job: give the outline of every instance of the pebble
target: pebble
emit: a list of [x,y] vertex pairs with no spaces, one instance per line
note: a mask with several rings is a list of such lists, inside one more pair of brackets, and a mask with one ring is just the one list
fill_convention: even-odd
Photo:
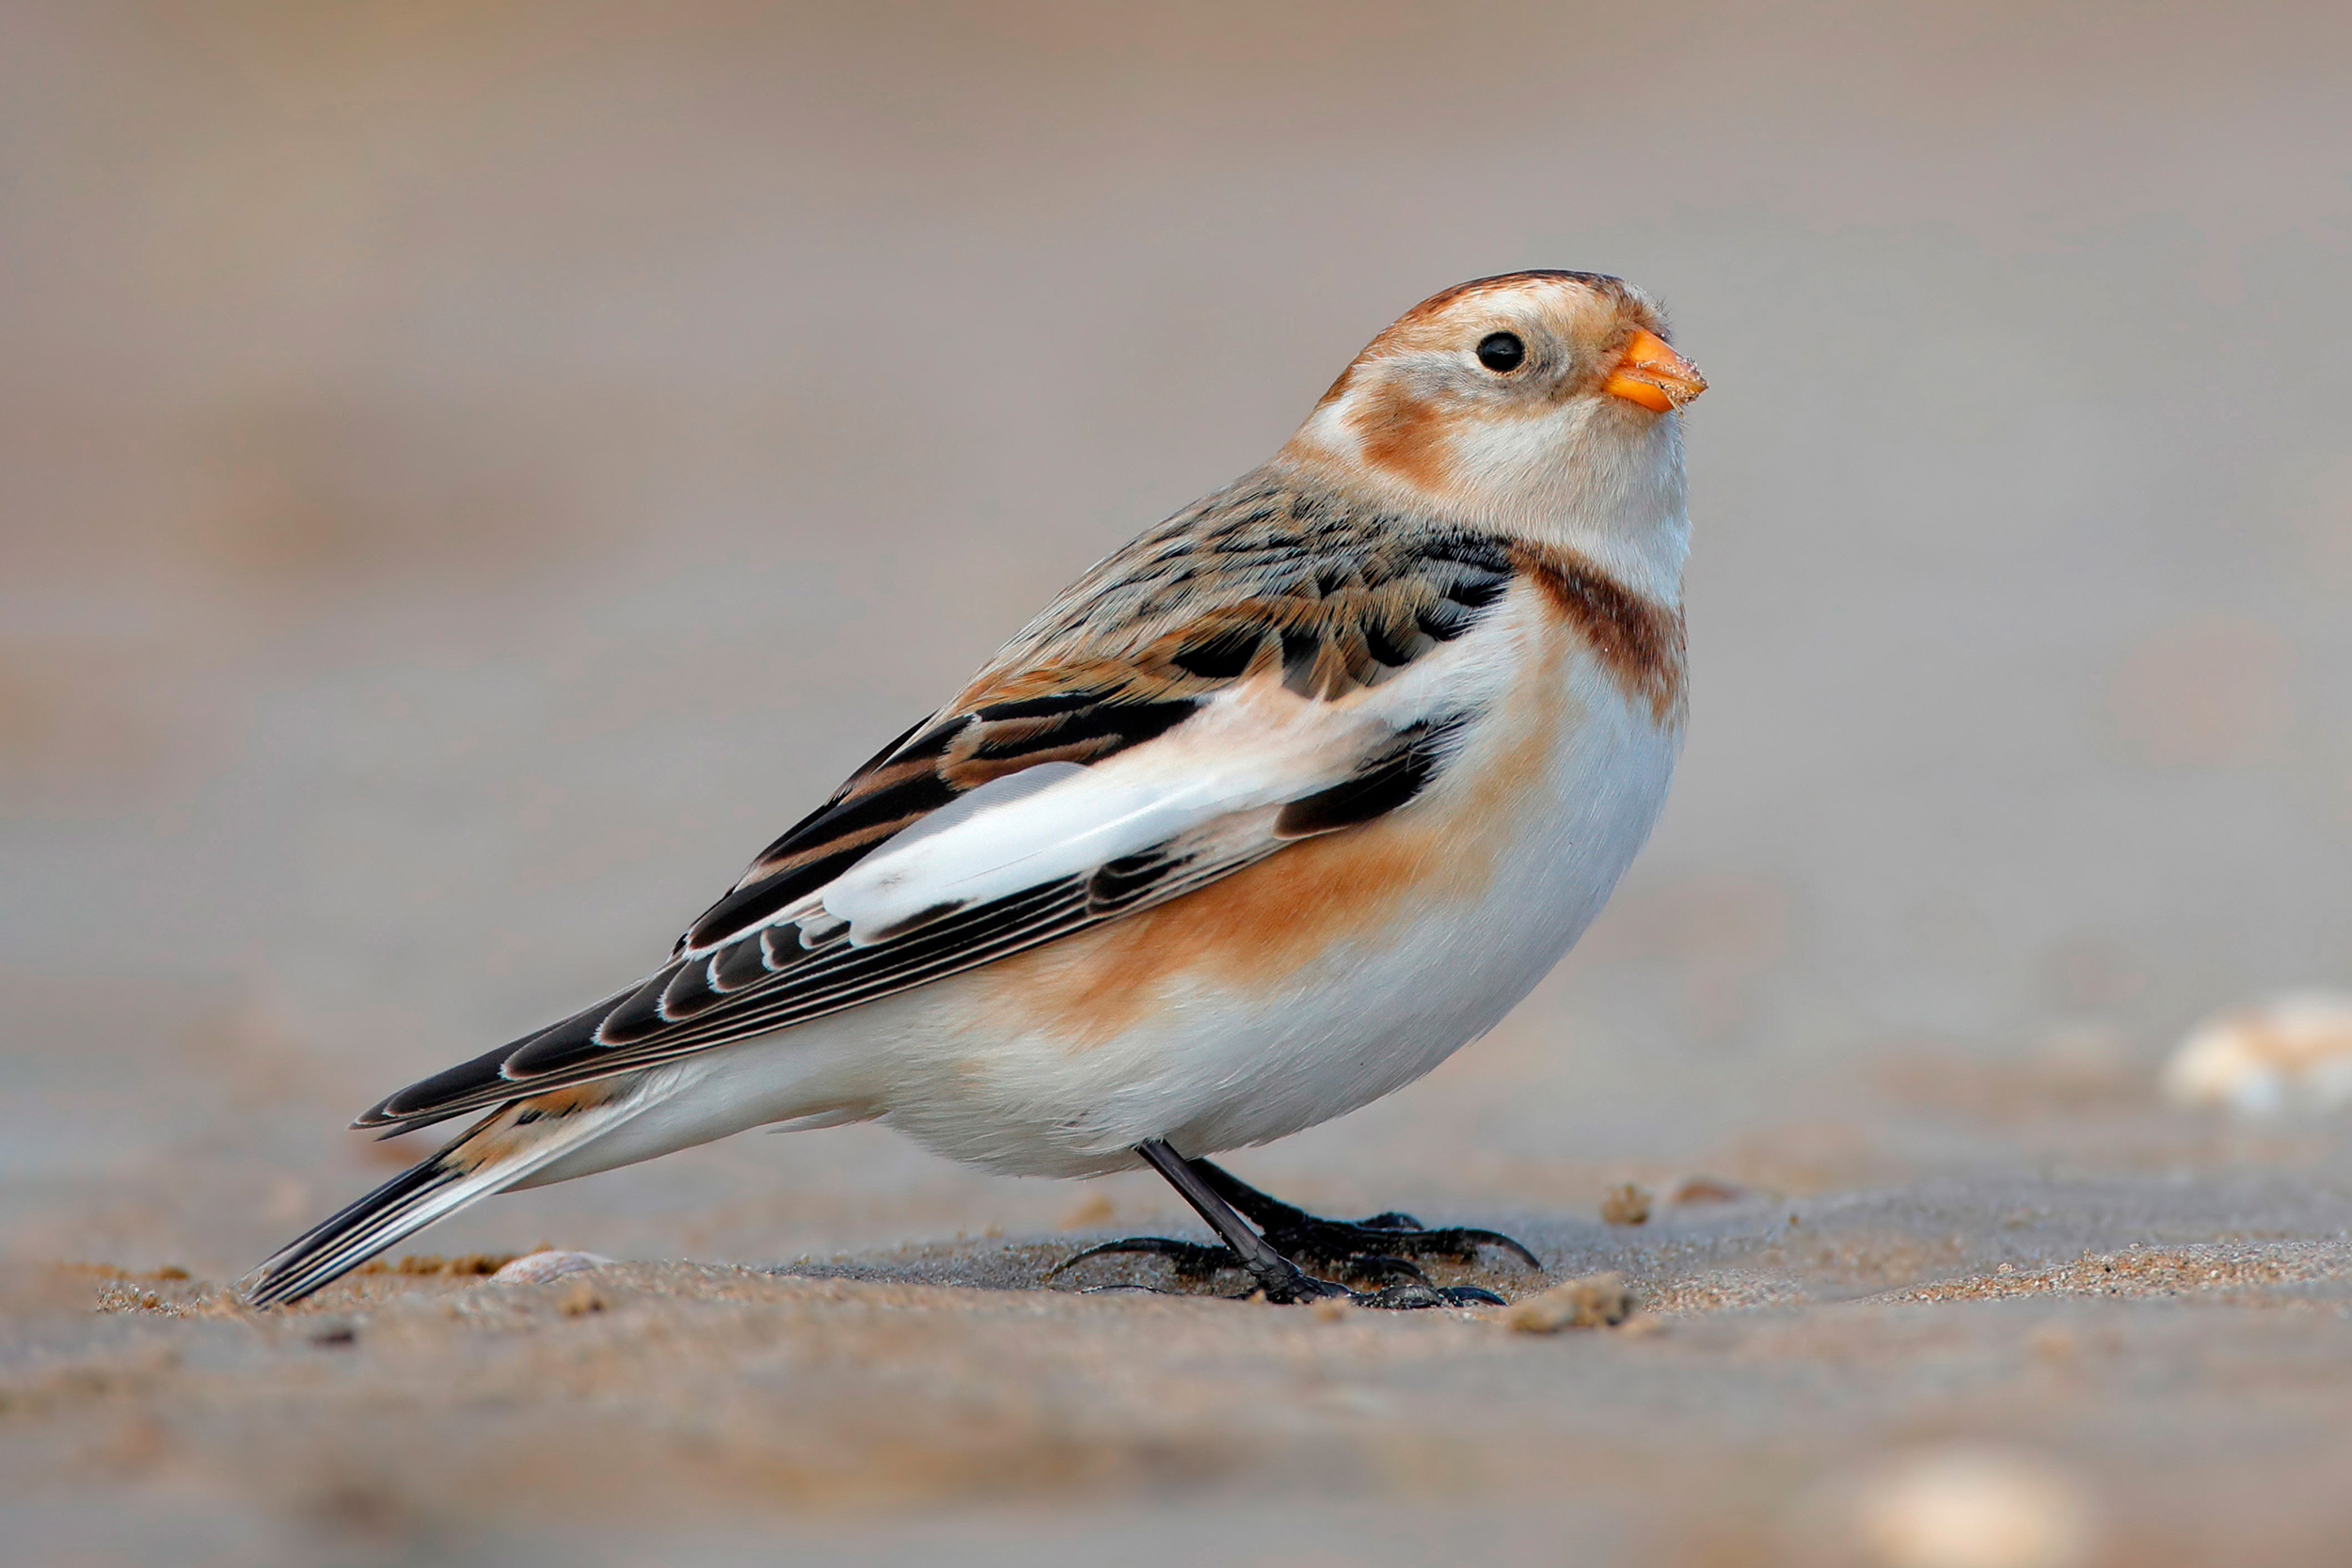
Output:
[[1613,1325],[1625,1322],[1634,1311],[1638,1301],[1618,1273],[1611,1272],[1578,1278],[1512,1304],[1502,1312],[1500,1321],[1516,1332],[1549,1335],[1571,1328],[1588,1328]]
[[497,1284],[536,1284],[547,1283],[612,1262],[612,1259],[587,1252],[557,1249],[535,1252],[513,1259],[491,1275],[490,1282]]
[[1678,1206],[1738,1202],[1747,1196],[1745,1189],[1724,1179],[1705,1175],[1696,1175],[1686,1179],[1675,1189],[1670,1201]]
[[2175,1103],[2198,1107],[2225,1107],[2251,1119],[2322,1113],[2352,1103],[2352,995],[2311,991],[2283,994],[2261,1005],[2211,1018],[2190,1034],[2163,1069],[2162,1088]]
[[1919,1453],[1895,1462],[1866,1480],[1855,1497],[1852,1515],[1853,1544],[1872,1568],[2074,1568],[2090,1560],[2097,1536],[2090,1500],[2078,1483],[2044,1461],[2007,1449],[1958,1447]]
[[1599,1214],[1604,1223],[1613,1226],[1641,1226],[1650,1218],[1652,1199],[1650,1194],[1638,1184],[1628,1182],[1612,1189],[1605,1196],[1600,1206]]

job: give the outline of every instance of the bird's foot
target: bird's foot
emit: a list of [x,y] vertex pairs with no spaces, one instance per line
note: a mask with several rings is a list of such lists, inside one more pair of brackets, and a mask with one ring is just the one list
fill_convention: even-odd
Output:
[[1279,1306],[1339,1299],[1359,1307],[1391,1310],[1506,1305],[1501,1295],[1475,1286],[1439,1286],[1429,1280],[1414,1263],[1401,1258],[1354,1259],[1368,1275],[1375,1263],[1388,1281],[1372,1290],[1359,1291],[1341,1283],[1314,1276],[1292,1264],[1286,1275],[1278,1275],[1272,1271],[1250,1270],[1257,1279],[1256,1289],[1241,1299],[1263,1298]]
[[[1499,1295],[1475,1286],[1440,1287],[1430,1281],[1410,1255],[1474,1259],[1480,1245],[1492,1244],[1513,1251],[1531,1266],[1541,1267],[1524,1245],[1491,1231],[1429,1228],[1408,1215],[1390,1212],[1358,1223],[1322,1220],[1247,1185],[1206,1160],[1186,1160],[1163,1138],[1136,1144],[1136,1154],[1167,1180],[1221,1240],[1222,1245],[1208,1245],[1162,1237],[1133,1237],[1089,1247],[1048,1273],[1048,1281],[1085,1260],[1115,1254],[1144,1254],[1168,1258],[1181,1276],[1203,1280],[1227,1268],[1245,1272],[1255,1283],[1247,1296],[1282,1305],[1341,1298],[1366,1307],[1393,1309],[1504,1304]],[[1340,1264],[1345,1276],[1375,1286],[1366,1291],[1311,1275],[1293,1260],[1294,1254]]]
[[1481,1247],[1490,1246],[1511,1254],[1530,1268],[1541,1270],[1541,1262],[1524,1243],[1499,1232],[1476,1227],[1427,1227],[1410,1214],[1391,1211],[1353,1222],[1318,1217],[1248,1185],[1206,1159],[1187,1162],[1210,1189],[1256,1225],[1269,1244],[1287,1257],[1350,1269],[1360,1259],[1375,1266],[1404,1259],[1442,1258],[1464,1262],[1474,1261]]
[[1439,1258],[1460,1262],[1475,1262],[1481,1246],[1491,1246],[1509,1253],[1531,1268],[1542,1267],[1530,1250],[1514,1239],[1495,1231],[1468,1227],[1425,1227],[1407,1214],[1386,1213],[1352,1223],[1305,1215],[1301,1224],[1269,1226],[1263,1231],[1269,1243],[1286,1255],[1304,1261],[1336,1266],[1354,1277],[1358,1270],[1407,1259]]
[[1437,1286],[1408,1259],[1357,1251],[1338,1259],[1345,1264],[1349,1279],[1377,1286],[1365,1291],[1311,1275],[1284,1259],[1289,1268],[1251,1269],[1231,1247],[1162,1237],[1133,1237],[1098,1244],[1076,1254],[1048,1273],[1048,1281],[1089,1259],[1111,1255],[1137,1254],[1168,1258],[1182,1280],[1207,1281],[1225,1270],[1252,1275],[1253,1288],[1231,1299],[1263,1298],[1276,1305],[1293,1305],[1326,1299],[1343,1299],[1357,1306],[1382,1310],[1504,1304],[1502,1297],[1475,1286]]

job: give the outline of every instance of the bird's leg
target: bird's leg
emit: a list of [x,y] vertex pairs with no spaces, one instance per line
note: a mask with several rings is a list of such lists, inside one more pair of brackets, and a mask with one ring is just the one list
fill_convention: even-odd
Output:
[[1344,1286],[1312,1277],[1271,1246],[1164,1140],[1152,1140],[1138,1146],[1137,1152],[1193,1207],[1254,1278],[1270,1302],[1287,1304],[1351,1294]]
[[[1288,1304],[1337,1297],[1370,1307],[1401,1308],[1477,1304],[1502,1305],[1501,1298],[1475,1287],[1437,1288],[1408,1259],[1357,1247],[1343,1254],[1355,1275],[1391,1281],[1378,1290],[1364,1293],[1310,1275],[1252,1228],[1217,1187],[1226,1182],[1252,1200],[1310,1225],[1328,1225],[1255,1191],[1205,1162],[1186,1161],[1162,1139],[1140,1144],[1136,1151],[1167,1180],[1226,1243],[1220,1248],[1162,1238],[1132,1238],[1087,1249],[1052,1271],[1057,1275],[1088,1259],[1113,1253],[1149,1253],[1171,1258],[1182,1275],[1199,1278],[1225,1266],[1247,1270],[1270,1303]],[[1382,1215],[1377,1220],[1399,1222],[1402,1236],[1423,1233],[1404,1215]],[[1286,1229],[1308,1233],[1295,1224]]]
[[1523,1243],[1500,1232],[1473,1227],[1425,1227],[1410,1214],[1391,1211],[1352,1222],[1317,1217],[1251,1186],[1204,1158],[1185,1162],[1208,1188],[1257,1226],[1269,1244],[1286,1255],[1307,1261],[1348,1265],[1359,1259],[1441,1257],[1462,1261],[1474,1260],[1481,1246],[1491,1246],[1511,1254],[1530,1268],[1541,1269],[1539,1259]]

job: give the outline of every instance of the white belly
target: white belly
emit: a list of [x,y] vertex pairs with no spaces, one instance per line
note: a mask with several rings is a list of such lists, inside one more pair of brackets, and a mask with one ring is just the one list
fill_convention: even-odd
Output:
[[[874,1108],[885,1120],[944,1154],[1015,1174],[1078,1176],[1132,1165],[1135,1144],[1162,1137],[1192,1156],[1266,1142],[1350,1111],[1411,1082],[1494,1026],[1556,964],[1597,914],[1648,834],[1662,804],[1680,741],[1679,722],[1661,723],[1583,657],[1570,662],[1539,752],[1529,755],[1529,714],[1508,710],[1491,719],[1429,794],[1375,824],[1295,847],[1228,880],[1263,878],[1262,896],[1207,890],[1113,927],[943,983],[857,1013],[866,1052],[880,1046],[890,1066]],[[1295,932],[1263,930],[1267,910],[1295,892],[1298,920],[1337,932],[1300,956]],[[1349,908],[1348,834],[1386,848],[1378,866],[1357,877],[1376,918]],[[1335,887],[1300,882],[1283,863],[1329,845]]]

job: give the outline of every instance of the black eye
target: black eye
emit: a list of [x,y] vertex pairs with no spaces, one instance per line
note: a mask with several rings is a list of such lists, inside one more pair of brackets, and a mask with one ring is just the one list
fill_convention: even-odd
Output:
[[1517,335],[1507,332],[1496,332],[1480,341],[1475,352],[1477,358],[1486,369],[1497,373],[1506,373],[1518,368],[1525,358],[1525,345]]

